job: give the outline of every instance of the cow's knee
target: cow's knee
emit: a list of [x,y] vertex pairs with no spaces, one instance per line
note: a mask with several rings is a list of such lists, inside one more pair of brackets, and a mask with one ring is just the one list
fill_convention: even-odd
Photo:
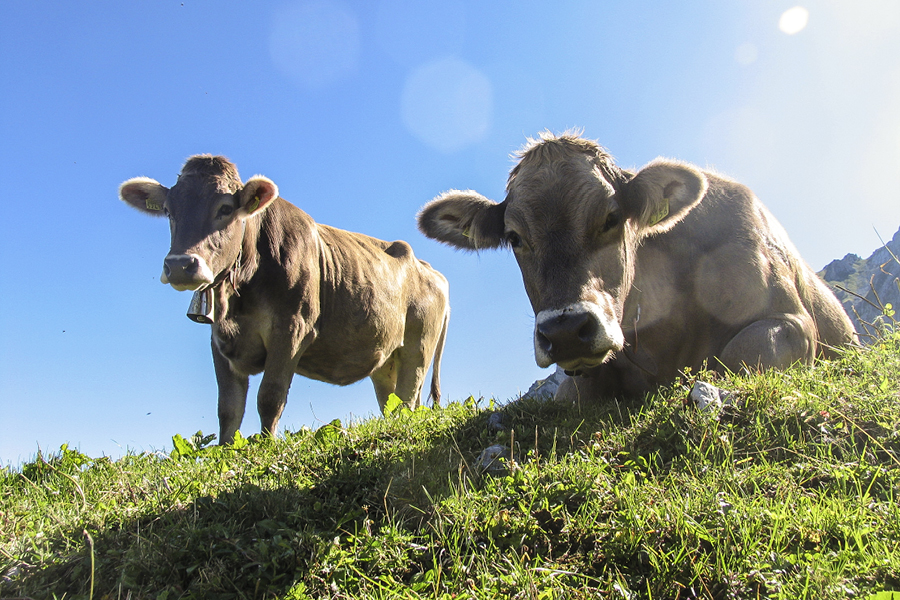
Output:
[[586,401],[592,401],[598,399],[599,393],[597,382],[592,377],[578,376],[566,376],[560,383],[554,396],[554,400],[563,402],[574,403],[580,403]]
[[560,383],[554,396],[554,399],[558,401],[574,403],[580,398],[580,394],[573,377],[566,376]]
[[811,362],[815,351],[815,341],[797,318],[792,316],[759,320],[744,328],[728,343],[719,357],[721,365],[732,371],[737,371],[743,368],[760,369],[785,369],[798,362],[807,363]]

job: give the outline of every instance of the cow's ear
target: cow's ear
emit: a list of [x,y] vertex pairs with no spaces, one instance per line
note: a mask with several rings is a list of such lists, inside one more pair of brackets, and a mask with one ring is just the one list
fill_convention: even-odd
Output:
[[272,181],[260,174],[249,179],[245,184],[240,193],[240,202],[241,206],[240,211],[243,212],[243,216],[252,216],[261,212],[267,207],[279,196],[278,186]]
[[144,213],[154,216],[165,216],[164,207],[167,195],[169,189],[154,180],[146,177],[138,177],[127,180],[119,186],[119,196],[121,200]]
[[700,170],[688,164],[659,159],[642,168],[626,185],[622,209],[642,235],[652,235],[666,231],[675,225],[692,209],[698,204],[706,192],[708,185],[707,179]]
[[417,216],[418,226],[421,232],[428,237],[461,249],[472,250],[495,248],[502,244],[504,233],[504,223],[505,203],[498,204],[471,190],[465,191],[452,190],[442,194],[424,206]]

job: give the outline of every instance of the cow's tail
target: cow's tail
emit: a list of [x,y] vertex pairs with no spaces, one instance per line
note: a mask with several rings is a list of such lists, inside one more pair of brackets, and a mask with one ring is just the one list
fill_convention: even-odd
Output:
[[444,313],[442,328],[435,349],[432,368],[432,376],[430,392],[430,396],[432,404],[435,408],[440,406],[440,367],[442,355],[444,348],[449,321],[450,311],[449,304],[447,304]]

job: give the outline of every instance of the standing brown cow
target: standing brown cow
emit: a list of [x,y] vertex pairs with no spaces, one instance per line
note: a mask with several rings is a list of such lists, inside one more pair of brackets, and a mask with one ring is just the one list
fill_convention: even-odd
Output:
[[506,199],[499,205],[472,191],[449,191],[426,205],[418,215],[419,228],[429,237],[469,251],[506,245],[515,253],[535,315],[534,346],[538,366],[560,365],[571,377],[563,382],[557,396],[640,395],[674,380],[682,368],[784,368],[796,362],[809,363],[817,356],[833,357],[835,347],[853,342],[856,333],[838,301],[797,253],[781,226],[747,187],[720,175],[680,162],[657,160],[634,173],[619,168],[599,145],[574,134],[544,135],[526,145],[508,179]]
[[243,418],[250,375],[264,372],[258,395],[258,408],[263,432],[275,433],[294,373],[343,386],[370,376],[382,411],[391,393],[395,393],[411,408],[417,407],[429,362],[433,361],[431,396],[436,404],[439,400],[439,369],[449,316],[447,279],[415,256],[409,245],[403,241],[389,242],[315,223],[305,212],[279,197],[277,185],[261,175],[242,183],[235,166],[222,156],[199,155],[188,159],[172,189],[142,176],[122,183],[119,193],[122,200],[148,215],[168,217],[171,230],[171,248],[164,262],[162,281],[179,290],[212,291],[212,350],[219,391],[220,443],[231,442]]

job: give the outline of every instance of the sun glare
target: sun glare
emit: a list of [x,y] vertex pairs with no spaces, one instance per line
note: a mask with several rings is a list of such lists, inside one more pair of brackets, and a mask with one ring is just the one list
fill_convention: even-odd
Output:
[[753,63],[757,60],[759,53],[757,47],[753,44],[748,42],[737,47],[735,51],[735,59],[741,66],[747,66]]
[[274,25],[269,38],[269,50],[275,65],[297,84],[306,89],[323,89],[352,75],[357,70],[361,48],[360,28],[356,16],[350,8],[338,0],[310,0],[295,4],[284,6],[275,13]]
[[801,6],[796,6],[785,11],[781,16],[779,22],[779,29],[786,34],[793,35],[803,30],[807,25],[809,17],[809,11],[805,8]]
[[491,82],[480,70],[457,58],[446,58],[425,64],[411,72],[404,86],[401,102],[401,110],[404,123],[410,132],[427,145],[446,153],[451,153],[480,140],[486,135],[491,121],[493,100]]

